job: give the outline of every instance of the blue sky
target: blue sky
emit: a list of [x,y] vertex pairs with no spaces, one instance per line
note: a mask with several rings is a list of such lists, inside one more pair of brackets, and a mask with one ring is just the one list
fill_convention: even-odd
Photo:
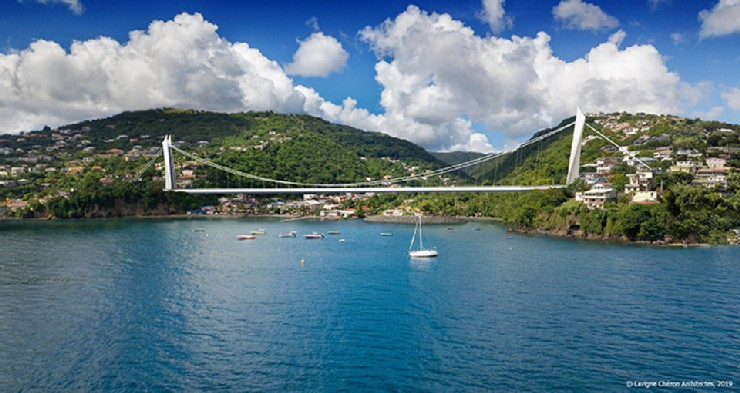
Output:
[[4,0],[0,7],[0,132],[12,133],[107,116],[126,110],[168,106],[197,108],[228,112],[269,109],[289,113],[305,113],[368,130],[377,130],[410,140],[432,150],[496,150],[521,141],[539,129],[552,126],[581,107],[586,113],[619,111],[665,113],[740,124],[740,0],[626,0],[621,2],[574,0],[381,1],[192,1]]

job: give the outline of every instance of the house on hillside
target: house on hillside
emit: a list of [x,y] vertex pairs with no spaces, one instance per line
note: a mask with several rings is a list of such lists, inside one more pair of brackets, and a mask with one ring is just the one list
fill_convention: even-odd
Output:
[[80,174],[84,172],[85,171],[85,167],[83,166],[71,166],[73,167],[68,167],[64,168],[64,172],[71,175]]
[[635,204],[654,204],[658,203],[658,196],[657,191],[637,191],[632,196],[631,202]]
[[671,166],[669,171],[672,173],[680,173],[680,172],[693,174],[697,170],[698,164],[694,161],[677,161],[676,164]]
[[618,157],[602,157],[597,159],[596,164],[597,164],[596,173],[601,174],[606,174],[611,173],[611,171],[614,167],[616,165],[622,160]]
[[12,200],[8,199],[5,203],[6,208],[11,211],[15,211],[27,207],[28,203],[27,201],[19,200],[21,199],[16,199]]
[[727,162],[727,160],[723,158],[714,157],[710,157],[706,159],[706,163],[708,168],[721,168],[726,166]]
[[664,161],[669,161],[672,159],[673,151],[672,147],[659,147],[654,150],[653,154],[653,158],[657,160]]
[[576,201],[582,202],[590,209],[597,209],[595,208],[603,209],[605,204],[608,202],[617,202],[617,193],[615,189],[609,185],[605,184],[595,184],[590,190],[583,192],[577,192],[575,196]]
[[629,183],[625,185],[624,189],[625,193],[629,193],[634,194],[641,191],[651,191],[654,187],[654,177],[653,172],[649,171],[642,172],[638,172],[634,174],[630,174],[626,175],[629,181]]
[[693,181],[692,182],[693,185],[702,186],[709,188],[719,186],[719,188],[725,190],[728,184],[727,180],[730,170],[728,167],[710,167],[708,168],[702,168],[697,170]]
[[691,148],[681,148],[676,151],[677,155],[681,156],[683,155],[687,157],[693,158],[697,158],[702,156],[702,153],[701,153],[695,149]]

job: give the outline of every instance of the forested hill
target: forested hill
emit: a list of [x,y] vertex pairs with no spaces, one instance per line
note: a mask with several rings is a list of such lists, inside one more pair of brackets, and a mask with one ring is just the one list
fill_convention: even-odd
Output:
[[109,118],[85,121],[67,126],[70,129],[78,129],[89,128],[89,138],[98,144],[114,139],[123,134],[132,137],[144,135],[161,140],[164,135],[173,134],[177,140],[193,143],[200,141],[221,142],[229,138],[237,137],[250,138],[271,131],[284,135],[291,134],[302,134],[307,137],[329,136],[342,146],[352,150],[365,157],[386,157],[416,160],[437,164],[443,163],[422,148],[408,141],[377,132],[367,132],[352,127],[334,124],[318,118],[307,115],[278,114],[271,112],[251,112],[230,114],[193,110],[165,109],[124,112]]
[[[570,145],[572,137],[572,126],[562,132],[544,140],[522,148],[513,153],[489,160],[462,169],[463,174],[478,182],[516,184],[543,184],[562,183],[566,177]],[[449,165],[453,165],[483,157],[484,153],[461,151],[453,152],[436,152],[432,154]],[[574,121],[574,117],[562,120],[557,126],[536,132],[530,139],[534,139],[557,129]]]
[[[599,159],[616,159],[624,163],[615,167],[611,174],[622,174],[635,173],[635,165],[627,165],[635,156],[647,164],[657,173],[669,174],[676,163],[693,161],[697,168],[707,165],[707,159],[722,158],[727,168],[740,168],[738,156],[740,149],[740,126],[721,122],[690,119],[667,115],[614,113],[606,114],[588,115],[580,160],[585,170],[593,169]],[[477,179],[493,183],[514,184],[562,184],[566,177],[571,145],[573,126],[558,134],[496,159],[466,169],[466,173]],[[434,154],[439,158],[451,164],[475,158],[477,153],[456,152],[450,153]],[[532,139],[575,121],[572,116],[554,127],[534,133]],[[622,147],[622,151],[594,132],[591,127]]]
[[[156,143],[166,134],[173,134],[175,140],[189,149],[198,149],[198,154],[235,169],[261,176],[283,180],[325,183],[363,181],[368,178],[378,179],[388,175],[407,175],[412,166],[418,170],[438,168],[446,165],[422,148],[408,141],[375,132],[366,132],[348,126],[338,125],[307,115],[290,115],[267,112],[253,112],[228,114],[189,110],[159,109],[123,113],[109,118],[86,121],[65,127],[71,130],[85,130],[85,138],[89,139],[98,150],[115,148],[128,151],[137,144]],[[211,174],[211,181],[218,181],[222,175]]]

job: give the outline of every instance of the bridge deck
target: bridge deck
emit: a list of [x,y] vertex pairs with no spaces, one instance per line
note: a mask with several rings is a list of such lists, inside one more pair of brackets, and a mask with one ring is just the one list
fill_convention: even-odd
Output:
[[550,189],[565,188],[565,185],[545,185],[543,186],[469,186],[447,187],[361,187],[349,188],[345,187],[329,188],[216,188],[194,189],[175,189],[171,191],[182,192],[192,194],[339,194],[350,193],[354,194],[375,193],[415,193],[436,192],[440,193],[453,192],[521,192]]

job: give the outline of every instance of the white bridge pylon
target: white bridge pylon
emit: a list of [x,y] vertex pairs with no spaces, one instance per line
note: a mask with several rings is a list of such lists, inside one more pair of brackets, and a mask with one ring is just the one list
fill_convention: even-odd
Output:
[[[371,185],[380,183],[375,182],[348,184],[328,184],[322,185],[301,183],[262,178],[257,176],[245,174],[214,164],[207,160],[195,157],[173,146],[172,135],[165,136],[162,145],[164,160],[165,191],[183,192],[193,194],[319,194],[339,194],[350,193],[354,194],[371,193],[403,193],[432,192],[436,193],[455,192],[519,192],[563,188],[570,184],[579,177],[579,171],[582,136],[586,118],[579,108],[577,108],[576,121],[567,125],[528,141],[508,152],[493,154],[435,171],[439,174],[446,173],[488,160],[513,151],[551,136],[575,124],[569,160],[568,174],[564,185],[515,186],[461,186],[439,187],[391,187],[385,186],[379,187],[359,186],[363,184]],[[173,148],[193,158],[228,172],[247,176],[253,179],[281,184],[295,185],[299,187],[227,188],[199,188],[178,189],[176,183],[176,176],[172,154]],[[419,178],[413,175],[399,180],[406,181]]]

